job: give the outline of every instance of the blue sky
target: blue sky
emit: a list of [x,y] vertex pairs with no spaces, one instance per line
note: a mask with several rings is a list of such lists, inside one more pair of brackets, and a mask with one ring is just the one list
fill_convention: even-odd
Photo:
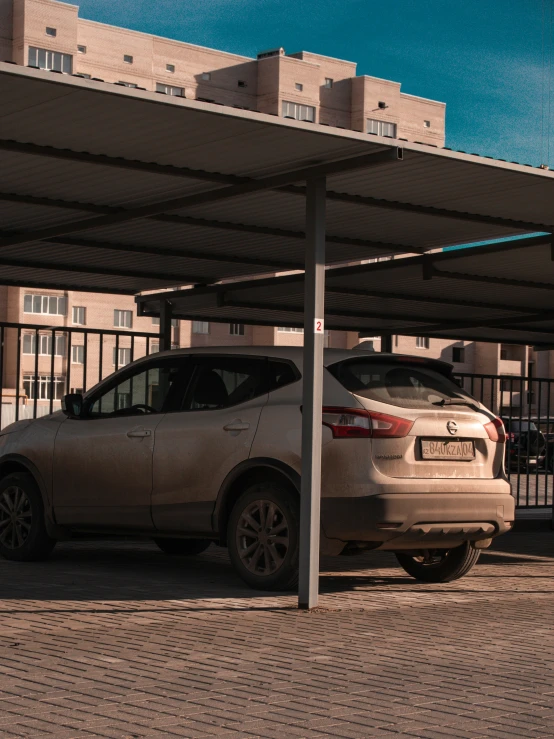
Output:
[[[543,38],[543,5],[552,6],[551,0],[344,0],[159,0],[76,0],[82,17],[249,56],[268,48],[283,46],[287,52],[306,50],[358,62],[358,73],[400,81],[404,92],[447,102],[447,147],[537,165],[542,162],[554,165],[554,51],[552,61],[552,95],[550,125],[548,119],[549,52],[551,41],[550,11],[546,10]],[[551,131],[549,162],[547,130]]]

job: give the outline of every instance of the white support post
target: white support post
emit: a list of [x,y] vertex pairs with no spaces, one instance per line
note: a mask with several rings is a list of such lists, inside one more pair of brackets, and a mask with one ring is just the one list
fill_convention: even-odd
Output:
[[326,177],[307,180],[304,328],[302,423],[302,462],[299,561],[299,608],[308,609],[316,607],[318,603],[320,530],[322,412],[323,360],[324,336],[325,242]]

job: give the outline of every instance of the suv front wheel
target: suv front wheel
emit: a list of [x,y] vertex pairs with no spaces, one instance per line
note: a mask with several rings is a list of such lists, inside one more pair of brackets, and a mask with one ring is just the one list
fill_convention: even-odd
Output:
[[468,541],[460,546],[450,549],[436,549],[422,550],[415,555],[400,552],[396,552],[397,560],[406,572],[416,579],[427,583],[443,583],[452,581],[460,578],[467,574],[477,561],[480,554],[480,550],[475,549]]
[[254,589],[278,591],[293,589],[298,581],[299,509],[298,497],[285,487],[273,482],[253,484],[242,494],[233,507],[228,526],[227,539],[231,561],[240,577]]

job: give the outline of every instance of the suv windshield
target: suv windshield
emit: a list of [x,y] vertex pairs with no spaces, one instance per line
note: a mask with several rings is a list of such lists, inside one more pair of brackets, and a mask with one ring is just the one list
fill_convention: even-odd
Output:
[[331,373],[348,391],[365,398],[406,408],[418,409],[423,408],[436,410],[442,401],[457,399],[476,404],[474,399],[452,381],[433,369],[417,365],[372,361],[361,357],[344,361],[327,368]]

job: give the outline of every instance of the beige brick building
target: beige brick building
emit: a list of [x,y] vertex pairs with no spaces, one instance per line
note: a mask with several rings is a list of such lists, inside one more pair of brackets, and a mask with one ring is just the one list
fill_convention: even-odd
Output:
[[[305,52],[286,54],[283,48],[262,52],[254,59],[82,19],[77,6],[49,0],[0,0],[0,59],[74,75],[194,99],[378,135],[443,146],[445,138],[445,104],[403,93],[399,83],[368,76],[356,76],[356,63]],[[114,331],[155,332],[157,327],[152,319],[137,317],[133,298],[18,288],[0,288],[0,321],[35,325],[46,329],[23,329],[18,342],[17,329],[5,329],[4,352],[3,404],[13,403],[18,391],[26,399],[47,407],[67,390],[86,388],[132,358],[157,349],[157,339],[104,336],[101,360],[99,335],[73,334],[70,343],[67,333],[56,334],[52,329],[65,327]],[[454,363],[459,371],[520,375],[532,359],[526,348],[502,348],[498,345],[430,340],[413,337],[395,337],[393,351],[439,357]],[[177,346],[247,344],[301,344],[303,337],[299,330],[181,321],[173,328],[173,342]],[[345,347],[358,343],[357,335],[331,331],[327,338],[328,346]],[[550,372],[550,360],[543,359],[544,371]],[[375,349],[380,349],[380,340],[374,340]],[[35,388],[35,368],[39,378]]]

